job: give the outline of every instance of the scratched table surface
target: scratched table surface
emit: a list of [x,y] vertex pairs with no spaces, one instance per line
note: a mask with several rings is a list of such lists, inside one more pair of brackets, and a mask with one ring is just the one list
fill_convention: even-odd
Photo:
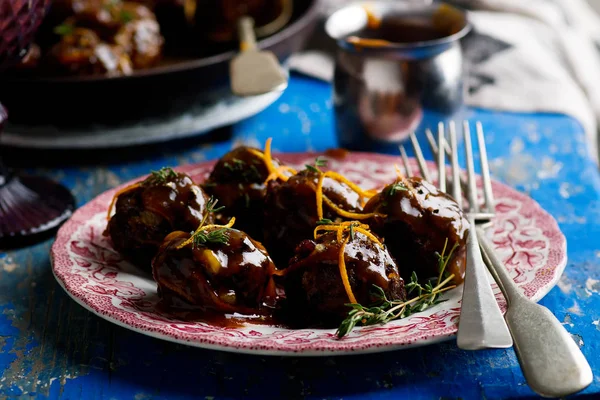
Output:
[[[459,350],[453,340],[437,345],[372,355],[319,358],[291,358],[242,355],[191,348],[154,339],[111,324],[85,310],[70,299],[57,284],[52,274],[48,255],[52,238],[44,242],[24,249],[0,252],[0,398],[27,397],[58,399],[160,399],[293,398],[342,399],[534,398],[534,393],[527,387],[513,349],[471,352]],[[480,120],[486,129],[494,178],[529,194],[557,219],[568,240],[568,264],[559,284],[540,302],[552,310],[583,350],[595,373],[594,382],[582,393],[591,398],[600,398],[600,208],[600,176],[588,153],[583,131],[577,121],[562,115],[516,114],[470,109],[467,117]],[[70,187],[81,206],[100,193],[120,183],[164,166],[171,166],[217,158],[233,146],[242,143],[260,146],[271,136],[277,151],[325,150],[336,146],[333,123],[330,87],[322,82],[294,76],[288,89],[278,101],[259,115],[208,137],[156,146],[110,152],[63,153],[4,151],[10,161],[34,172],[55,178]]]

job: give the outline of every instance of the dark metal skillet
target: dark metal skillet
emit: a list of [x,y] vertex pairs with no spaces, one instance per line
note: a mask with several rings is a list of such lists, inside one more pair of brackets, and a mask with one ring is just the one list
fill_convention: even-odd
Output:
[[[229,84],[229,62],[236,54],[237,46],[233,43],[228,50],[208,57],[186,60],[145,70],[140,70],[129,76],[103,77],[94,76],[84,77],[22,77],[6,74],[0,76],[0,99],[9,111],[12,123],[22,125],[48,125],[67,128],[83,128],[91,125],[118,126],[150,118],[159,119],[182,114],[195,105],[213,100],[215,92],[222,92]],[[318,19],[318,0],[294,1],[294,11],[290,23],[280,31],[260,41],[259,47],[274,52],[281,62],[294,52],[300,49],[312,32]]]

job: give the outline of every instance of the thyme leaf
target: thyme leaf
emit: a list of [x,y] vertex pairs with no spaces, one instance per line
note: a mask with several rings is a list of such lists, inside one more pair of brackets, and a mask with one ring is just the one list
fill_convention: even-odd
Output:
[[317,225],[329,225],[334,223],[333,221],[329,219],[324,218],[316,222]]
[[206,231],[199,231],[193,234],[193,248],[197,248],[207,244],[229,244],[229,237],[226,233],[229,228],[219,228],[208,232]]
[[164,167],[157,171],[151,171],[150,175],[143,183],[150,186],[163,184],[173,179],[177,178],[177,174],[174,170],[169,167]]
[[56,26],[53,30],[54,33],[61,36],[71,35],[74,31],[74,26],[70,24],[63,24]]
[[134,19],[134,17],[133,13],[127,10],[121,10],[119,16],[121,22],[126,24]]
[[353,222],[349,227],[349,233],[351,240],[354,240],[355,238],[355,234],[354,229],[355,225]]
[[390,197],[394,196],[396,192],[401,191],[407,191],[408,189],[403,182],[395,182],[387,187],[386,192],[386,196]]
[[201,222],[195,232],[191,232],[192,248],[197,248],[203,245],[210,244],[229,244],[229,236],[226,234],[229,228],[224,227],[215,229],[210,231],[200,229],[204,226],[209,215],[223,210],[226,206],[217,207],[218,200],[211,196],[206,205],[206,209]]
[[233,173],[239,173],[243,181],[248,183],[255,182],[260,182],[263,180],[261,176],[260,172],[254,164],[248,164],[244,161],[236,158],[232,158],[230,162],[225,162],[223,165],[224,167]]
[[315,161],[314,165],[307,164],[305,165],[306,169],[312,172],[319,173],[322,171],[318,168],[327,166],[328,160],[318,157]]

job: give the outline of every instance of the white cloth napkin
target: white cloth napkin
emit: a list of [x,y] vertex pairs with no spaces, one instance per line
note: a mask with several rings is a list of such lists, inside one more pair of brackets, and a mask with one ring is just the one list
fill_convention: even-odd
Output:
[[[458,0],[449,2],[467,9],[474,30],[463,40],[468,68],[469,95],[466,100],[468,105],[506,111],[563,113],[576,118],[585,130],[593,158],[598,161],[597,129],[600,118],[600,18],[585,0]],[[334,50],[333,42],[325,38],[322,28],[317,33],[306,50],[291,57],[288,63],[291,69],[329,82],[333,75],[333,63],[331,55]],[[349,2],[345,0],[324,0],[323,17],[333,10]]]

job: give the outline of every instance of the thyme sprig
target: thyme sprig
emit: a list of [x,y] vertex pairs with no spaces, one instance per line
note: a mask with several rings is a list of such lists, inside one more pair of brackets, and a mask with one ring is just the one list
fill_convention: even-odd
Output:
[[119,13],[119,18],[121,22],[125,24],[135,19],[135,18],[134,14],[127,10],[121,10]]
[[408,189],[404,183],[400,181],[392,184],[387,187],[385,193],[388,197],[390,197],[394,196],[396,192],[401,191],[407,191]]
[[178,245],[177,248],[180,249],[191,243],[193,248],[195,249],[208,244],[223,244],[227,245],[229,242],[229,238],[228,231],[235,222],[235,218],[232,218],[227,225],[205,225],[209,215],[220,211],[226,207],[222,206],[217,208],[218,199],[211,197],[207,203],[206,210],[200,224],[196,230],[190,233],[191,234],[190,238]]
[[226,161],[223,165],[225,168],[232,172],[239,172],[243,180],[248,183],[254,182],[258,182],[262,180],[261,174],[254,163],[249,164],[243,160],[233,158],[230,162]]
[[172,168],[168,167],[164,167],[157,171],[151,171],[150,176],[144,180],[143,184],[145,185],[152,186],[166,183],[170,180],[177,178],[177,174]]
[[323,219],[318,220],[316,223],[316,225],[328,225],[335,224],[333,223],[335,222],[330,219],[323,218]]
[[65,36],[73,34],[75,27],[71,24],[66,23],[59,25],[54,28],[53,31],[56,35],[63,36]]
[[319,173],[322,171],[318,168],[327,166],[328,160],[318,157],[315,161],[314,165],[307,164],[305,165],[306,169],[312,172]]
[[203,231],[198,231],[193,234],[193,248],[197,248],[207,244],[229,244],[229,237],[226,233],[229,228],[219,228],[209,232]]
[[411,274],[410,282],[406,284],[407,294],[415,293],[415,297],[408,300],[389,300],[381,286],[374,285],[372,294],[376,299],[375,303],[369,307],[354,303],[347,304],[351,309],[346,318],[341,323],[337,330],[336,335],[341,338],[347,335],[358,325],[366,326],[386,323],[396,319],[400,319],[424,310],[443,301],[439,298],[440,294],[457,286],[448,284],[454,279],[454,274],[447,275],[446,268],[458,244],[455,244],[446,256],[448,240],[447,238],[441,254],[437,253],[439,274],[435,286],[430,280],[421,285],[415,271]]

